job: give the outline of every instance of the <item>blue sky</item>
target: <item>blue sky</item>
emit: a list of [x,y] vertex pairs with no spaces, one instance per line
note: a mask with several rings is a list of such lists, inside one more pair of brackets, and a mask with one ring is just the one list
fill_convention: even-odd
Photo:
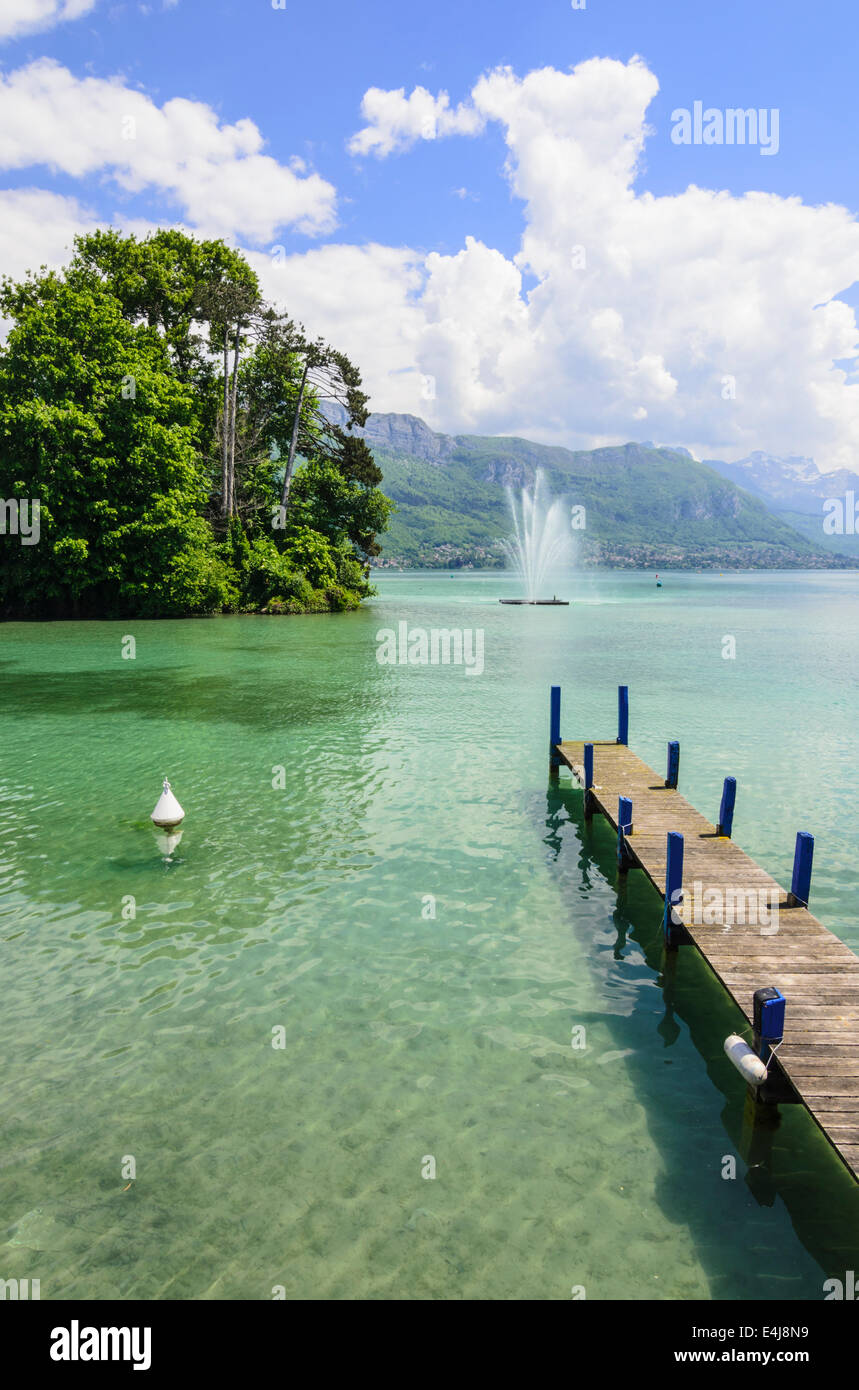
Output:
[[[857,212],[859,178],[850,134],[859,124],[856,72],[857,16],[853,3],[808,4],[807,0],[725,0],[717,6],[688,0],[592,0],[582,12],[561,0],[523,4],[508,0],[436,0],[426,4],[379,0],[316,0],[312,6],[289,0],[283,11],[262,0],[181,0],[169,8],[153,0],[150,5],[102,3],[81,20],[11,42],[2,52],[4,70],[48,54],[81,75],[124,76],[160,101],[178,95],[205,102],[229,123],[249,115],[263,131],[270,152],[284,162],[297,153],[308,159],[350,202],[341,208],[341,230],[356,240],[377,239],[449,251],[473,233],[510,253],[519,238],[520,216],[498,171],[506,155],[499,134],[489,133],[489,150],[451,141],[423,147],[408,161],[357,161],[346,153],[346,141],[359,126],[361,98],[368,87],[445,89],[459,102],[484,70],[507,64],[522,72],[545,66],[566,68],[594,55],[626,60],[639,53],[657,75],[661,88],[647,115],[656,130],[639,183],[657,194],[681,191],[691,181],[739,192],[755,189],[802,196],[807,203],[838,202]],[[711,106],[778,107],[782,113],[779,156],[763,159],[756,149],[678,147],[669,141],[670,112],[697,99]],[[107,215],[114,209],[93,184],[90,195]],[[468,188],[468,206],[451,190]]]
[[[269,0],[153,0],[147,5],[96,0],[6,0],[0,68],[10,90],[5,129],[20,110],[13,158],[0,140],[0,186],[28,194],[8,203],[4,269],[21,272],[29,253],[60,261],[71,230],[96,220],[137,227],[179,221],[202,234],[226,234],[255,255],[268,290],[353,353],[368,351],[365,374],[380,408],[413,409],[440,427],[536,434],[570,444],[655,436],[734,456],[755,446],[815,455],[824,467],[847,463],[859,441],[853,354],[856,263],[856,11],[849,4],[727,0],[718,7],[684,0],[588,0],[584,10],[563,1],[400,4],[387,0],[273,7]],[[187,190],[184,118],[165,127],[155,156],[145,115],[178,98],[210,111],[222,131],[252,121],[269,165],[252,171],[244,144],[231,161],[230,208],[207,206],[206,187],[232,133],[207,148],[208,170]],[[361,108],[369,88],[409,96],[417,86],[481,114],[474,130],[414,139],[394,111],[395,151],[349,152],[348,141],[375,122]],[[757,145],[679,145],[671,141],[672,111],[703,106],[779,109],[779,153],[766,157]],[[142,127],[117,155],[104,144],[115,107],[86,78],[145,96]],[[610,153],[615,117],[619,138],[640,139],[636,169],[590,196]],[[564,77],[557,94],[549,81],[476,100],[475,83],[499,67],[510,67],[518,84],[548,68]],[[679,310],[677,280],[699,296],[704,334]],[[588,242],[588,264],[571,289],[565,263],[570,245]],[[353,299],[357,274],[376,296],[339,312],[331,286]],[[571,69],[602,59],[606,81],[572,83]],[[36,67],[46,58],[68,71],[64,94]],[[708,208],[687,195],[689,184],[707,191],[718,247],[708,236]],[[727,412],[720,407],[728,375],[743,383]],[[742,198],[751,192],[775,199],[750,211]],[[73,104],[90,112],[78,130],[68,116]],[[165,141],[175,146],[175,168],[166,174]],[[54,13],[64,6],[86,12],[64,22]],[[835,218],[813,213],[828,203],[844,210]],[[658,334],[648,328],[648,314],[663,314]],[[273,280],[271,246],[283,247]],[[133,147],[134,167],[115,169]],[[780,425],[778,394],[790,409]],[[553,190],[568,223],[551,206]]]

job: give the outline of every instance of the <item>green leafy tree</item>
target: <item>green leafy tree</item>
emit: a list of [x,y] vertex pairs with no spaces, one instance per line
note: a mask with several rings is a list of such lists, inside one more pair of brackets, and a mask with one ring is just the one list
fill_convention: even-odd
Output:
[[[129,612],[210,612],[230,602],[229,576],[201,514],[207,496],[208,474],[196,446],[199,431],[193,390],[171,371],[164,340],[147,326],[128,323],[115,298],[97,283],[67,282],[51,274],[27,285],[25,294],[7,284],[0,293],[0,311],[16,320],[0,356],[0,494],[40,499],[42,531],[37,546],[3,545],[0,573],[0,601],[5,612],[35,614],[119,616]],[[192,555],[206,582],[189,583]]]
[[[311,343],[299,326],[261,301],[255,274],[239,254],[218,241],[200,241],[173,230],[140,239],[102,230],[79,239],[67,270],[1,283],[0,311],[14,325],[0,351],[0,490],[3,496],[40,499],[42,535],[38,546],[3,545],[0,551],[0,614],[102,616],[204,613],[283,602],[286,609],[350,606],[368,592],[367,567],[392,506],[377,488],[382,477],[365,443],[349,431],[367,418],[359,371],[345,355],[319,341]],[[346,409],[346,429],[328,419],[330,401]]]
[[345,474],[334,459],[316,456],[304,464],[296,474],[293,490],[293,521],[324,534],[335,546],[350,542],[356,556],[365,562],[380,549],[375,539],[377,534],[385,530],[394,504],[376,488]]

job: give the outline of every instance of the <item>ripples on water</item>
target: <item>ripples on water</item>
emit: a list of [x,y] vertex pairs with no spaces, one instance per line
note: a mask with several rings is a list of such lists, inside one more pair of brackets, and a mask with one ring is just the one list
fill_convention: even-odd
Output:
[[[670,576],[657,594],[648,575],[581,576],[570,609],[501,608],[505,575],[382,576],[379,599],[360,614],[293,619],[0,626],[0,932],[4,951],[0,1277],[41,1278],[42,1298],[268,1298],[279,1284],[289,1297],[566,1298],[577,1284],[592,1298],[821,1298],[823,1278],[856,1266],[857,1191],[800,1108],[785,1108],[768,1166],[750,1168],[741,1155],[744,1090],[720,1050],[739,1018],[691,949],[666,968],[659,945],[660,904],[635,872],[619,895],[610,830],[582,822],[580,793],[546,784],[548,685],[562,683],[564,733],[613,734],[616,684],[631,685],[631,743],[658,767],[668,736],[681,738],[683,791],[712,814],[726,773],[740,780],[735,837],[783,882],[789,877],[796,828],[817,833],[813,910],[857,950],[855,907],[857,581],[854,576]],[[414,625],[483,627],[487,669],[472,679],[460,668],[379,666],[375,632],[404,618]],[[172,863],[164,863],[147,817],[168,773],[188,816]],[[136,635],[137,660],[120,659],[122,635]],[[723,634],[737,636],[737,661],[721,659]],[[721,1178],[726,1153],[739,1156],[736,1182]],[[131,1154],[138,1174],[129,1188],[121,1164]],[[569,1045],[576,1026],[586,1027],[586,1050]]]

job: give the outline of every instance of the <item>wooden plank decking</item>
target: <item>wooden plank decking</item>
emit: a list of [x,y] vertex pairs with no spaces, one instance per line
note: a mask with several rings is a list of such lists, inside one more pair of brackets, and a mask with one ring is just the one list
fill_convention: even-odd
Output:
[[[633,831],[625,840],[632,859],[665,898],[666,834],[672,830],[684,835],[683,904],[676,912],[691,939],[751,1024],[755,989],[777,986],[787,998],[784,1043],[776,1050],[779,1063],[798,1096],[854,1176],[859,1180],[859,958],[802,906],[788,906],[788,894],[732,841],[724,836],[623,743],[594,741],[593,803],[616,829],[619,796],[631,798]],[[729,905],[740,892],[765,893],[764,902],[778,905],[777,923],[735,921]],[[552,745],[584,787],[584,740]],[[705,895],[708,889],[720,890],[726,909],[720,914]],[[704,924],[701,901],[711,903],[706,916],[717,920]],[[699,884],[696,912],[693,887]]]

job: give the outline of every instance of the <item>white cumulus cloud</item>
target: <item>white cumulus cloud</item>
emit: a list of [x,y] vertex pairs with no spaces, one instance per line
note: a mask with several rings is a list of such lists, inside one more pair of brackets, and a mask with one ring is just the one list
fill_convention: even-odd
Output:
[[94,8],[98,0],[2,0],[0,7],[0,40],[16,38],[21,35],[45,29],[63,21],[77,19]]
[[484,126],[484,117],[472,105],[465,103],[451,109],[448,94],[442,91],[435,97],[425,88],[417,86],[407,98],[403,87],[393,92],[371,87],[364,95],[361,110],[368,123],[350,139],[348,147],[352,154],[372,154],[381,158],[393,152],[407,149],[421,139],[431,140],[454,134],[474,135]]
[[74,235],[95,229],[100,224],[94,213],[75,199],[39,189],[0,190],[0,268],[14,279],[22,279],[29,270],[38,271],[43,265],[51,269],[58,269],[67,263],[72,253]]
[[256,244],[270,239],[281,226],[312,234],[328,233],[335,224],[336,189],[319,175],[279,163],[263,151],[263,137],[253,121],[245,118],[231,125],[220,123],[215,112],[204,103],[176,98],[159,107],[149,97],[117,80],[75,77],[66,67],[44,58],[0,78],[0,169],[16,170],[40,165],[80,179],[98,173],[131,194],[150,190],[168,197],[191,224]]
[[425,325],[425,312],[419,298],[425,279],[424,258],[415,251],[376,244],[363,246],[327,245],[287,257],[276,247],[275,254],[249,253],[248,259],[257,273],[265,297],[281,305],[314,336],[321,335],[351,355],[361,371],[365,386],[374,398],[374,409],[413,412],[420,390],[421,335]]
[[[325,244],[294,255],[272,245],[281,226],[326,233],[333,226],[335,190],[296,160],[282,165],[264,153],[262,135],[250,119],[226,125],[203,103],[174,99],[161,107],[121,82],[76,78],[55,63],[40,61],[0,79],[0,165],[16,170],[49,169],[131,193],[147,190],[165,199],[164,225],[180,221],[202,235],[233,238],[246,247],[269,297],[352,356],[361,368],[375,410],[410,411],[451,432],[513,433],[582,448],[640,438],[685,445],[699,456],[738,457],[756,448],[813,455],[821,467],[855,466],[859,450],[859,382],[836,362],[857,363],[857,315],[838,295],[859,279],[859,224],[845,208],[758,192],[737,195],[693,185],[659,197],[646,190],[647,142],[671,135],[650,130],[646,116],[659,84],[644,62],[591,59],[564,73],[548,67],[519,76],[506,67],[484,75],[457,108],[442,94],[368,91],[363,108],[367,124],[351,144],[357,154],[388,154],[445,134],[476,135],[490,122],[501,128],[507,146],[506,177],[523,214],[518,251],[509,256],[474,234],[454,254],[426,253],[407,246]],[[5,270],[64,260],[74,232],[95,224],[84,201],[31,188],[2,194],[0,249]],[[109,222],[134,230],[120,196]]]
[[[412,409],[442,428],[530,434],[541,439],[590,446],[640,437],[685,444],[698,454],[736,457],[754,448],[814,454],[822,467],[855,466],[859,445],[859,387],[834,362],[856,358],[859,336],[854,311],[836,296],[859,278],[859,224],[842,206],[806,206],[799,198],[752,192],[741,196],[694,186],[668,196],[646,192],[643,159],[648,139],[656,138],[645,117],[659,84],[644,62],[590,59],[568,73],[545,67],[520,78],[505,67],[482,77],[458,112],[469,112],[458,133],[473,133],[491,120],[503,128],[508,150],[506,176],[524,211],[520,248],[513,260],[472,238],[453,256],[429,255],[420,266],[422,291],[403,281],[399,311],[389,295],[383,312],[408,311],[414,353],[408,375],[391,392],[385,365],[367,338],[347,344],[361,361],[369,359],[377,409],[400,408],[403,381],[412,383]],[[387,154],[421,138],[419,115],[432,97],[371,91],[363,107],[372,122],[358,135],[361,150]],[[421,372],[434,375],[437,393],[429,404],[418,393]],[[327,332],[336,337],[338,325],[323,306]]]

